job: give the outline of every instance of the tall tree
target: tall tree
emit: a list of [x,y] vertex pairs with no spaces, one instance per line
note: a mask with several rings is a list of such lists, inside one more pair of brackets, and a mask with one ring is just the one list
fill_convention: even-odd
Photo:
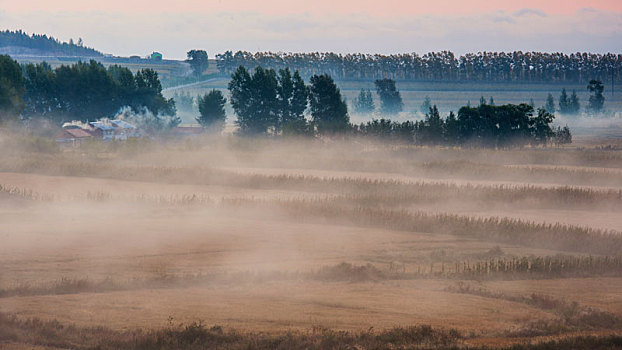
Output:
[[25,85],[26,91],[24,96],[25,104],[25,108],[22,114],[26,117],[38,116],[50,119],[54,122],[58,122],[59,114],[56,81],[54,72],[49,64],[43,62],[40,64],[27,64],[24,68]]
[[556,109],[555,105],[555,101],[553,96],[550,92],[547,97],[545,106],[544,107],[545,110],[550,113],[554,113]]
[[211,131],[220,131],[224,128],[226,119],[225,106],[227,100],[224,97],[221,91],[214,89],[204,95],[198,97],[198,107],[200,116],[196,118],[197,121],[202,127]]
[[570,102],[565,88],[563,88],[559,99],[559,109],[560,113],[565,114],[569,114],[569,108]]
[[176,114],[175,102],[172,98],[166,99],[162,94],[162,86],[156,71],[152,69],[142,69],[136,73],[135,80],[137,89],[136,93],[141,103],[133,108],[137,109],[143,106],[147,108],[152,113],[157,117],[163,115],[168,116],[172,116]]
[[589,98],[588,109],[594,113],[600,112],[603,108],[604,103],[605,99],[603,92],[604,90],[604,86],[602,82],[598,80],[591,80],[587,87],[591,94]]
[[24,102],[23,98],[25,90],[21,68],[17,62],[6,55],[0,55],[0,121],[19,115],[22,111],[24,107]]
[[580,110],[580,102],[575,90],[574,89],[571,95],[569,104],[568,109],[568,113],[571,114],[578,114]]
[[271,127],[275,132],[278,128],[279,122],[279,102],[277,97],[278,89],[278,82],[275,71],[271,69],[267,70],[261,67],[257,67],[252,75],[247,71],[246,67],[240,66],[232,76],[229,86],[231,104],[238,117],[236,123],[238,125],[240,133],[246,135],[254,135],[265,134]]
[[193,72],[195,76],[200,77],[209,66],[208,53],[204,50],[194,50],[194,49],[187,52],[187,61],[190,65]]
[[433,145],[437,145],[443,142],[445,126],[444,120],[442,119],[435,104],[429,111],[426,115],[425,119],[423,123],[420,127],[420,141],[422,144]]
[[372,113],[375,109],[375,105],[373,99],[372,94],[370,90],[361,89],[359,95],[355,98],[354,103],[354,108],[356,113],[363,115],[367,115]]
[[536,117],[532,119],[532,130],[534,143],[546,146],[549,141],[554,134],[554,133],[550,125],[553,121],[555,117],[552,113],[549,112],[544,109],[540,108]]
[[391,79],[379,79],[375,81],[376,91],[380,98],[381,102],[381,109],[382,113],[389,114],[397,114],[403,110],[403,102],[401,96],[399,92],[396,88],[395,81]]
[[346,131],[349,125],[349,117],[346,103],[343,100],[339,89],[338,89],[331,76],[327,74],[315,75],[310,78],[310,107],[313,120],[320,134],[329,134],[342,133]]
[[483,95],[480,98],[479,102],[479,106],[482,106],[487,105],[487,102]]
[[[420,107],[420,112],[423,114],[429,113],[428,112],[432,106],[430,97],[429,96],[425,96],[425,98],[423,102]],[[470,106],[470,101],[468,105]]]
[[278,94],[279,112],[278,118],[275,127],[275,135],[281,131],[287,134],[303,134],[307,133],[309,128],[305,119],[304,114],[308,104],[308,89],[298,71],[294,72],[293,77],[288,67],[279,71],[278,84],[277,90]]

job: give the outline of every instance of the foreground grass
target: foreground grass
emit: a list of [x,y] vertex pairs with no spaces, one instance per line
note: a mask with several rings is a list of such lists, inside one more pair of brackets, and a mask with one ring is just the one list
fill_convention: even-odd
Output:
[[[38,319],[22,319],[12,315],[0,313],[0,347],[4,344],[19,344],[25,347],[42,346],[63,349],[94,350],[151,350],[244,349],[474,349],[490,349],[486,347],[470,347],[465,344],[465,337],[456,330],[437,329],[427,325],[400,327],[378,332],[372,330],[360,332],[335,331],[321,327],[315,327],[308,331],[286,332],[278,334],[258,333],[248,333],[224,329],[218,326],[207,326],[200,322],[183,325],[172,325],[164,329],[150,330],[115,331],[104,327],[82,328],[53,321],[45,321]],[[519,344],[506,347],[503,349],[524,350],[573,349],[600,350],[622,348],[622,336],[612,335],[602,337],[586,336],[565,338],[533,344]]]

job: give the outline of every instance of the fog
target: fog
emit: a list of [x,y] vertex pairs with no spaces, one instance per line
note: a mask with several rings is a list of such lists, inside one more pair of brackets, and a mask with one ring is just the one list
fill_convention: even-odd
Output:
[[[85,144],[80,148],[49,152],[36,151],[27,139],[4,133],[0,139],[4,151],[0,158],[0,263],[0,312],[90,326],[104,325],[118,330],[164,328],[170,318],[183,323],[199,320],[237,330],[278,332],[309,329],[314,326],[345,330],[385,329],[413,322],[489,337],[506,338],[518,330],[532,329],[532,321],[569,322],[531,304],[510,301],[547,286],[550,298],[568,300],[618,317],[622,310],[600,296],[612,294],[619,284],[620,265],[595,270],[574,267],[566,260],[563,270],[532,271],[494,270],[476,276],[468,266],[484,262],[529,259],[535,267],[538,259],[578,259],[590,255],[597,257],[615,256],[622,245],[621,195],[622,152],[595,150],[593,145],[604,140],[593,134],[590,142],[571,148],[527,148],[507,150],[415,147],[360,139],[277,139],[206,135],[191,139],[119,144]],[[497,295],[484,297],[453,287],[458,280]],[[585,290],[584,284],[599,285],[599,290]],[[477,325],[469,321],[477,314]]]

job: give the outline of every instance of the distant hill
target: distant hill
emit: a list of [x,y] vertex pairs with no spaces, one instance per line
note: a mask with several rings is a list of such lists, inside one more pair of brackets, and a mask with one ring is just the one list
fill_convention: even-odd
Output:
[[76,44],[72,40],[68,43],[62,42],[55,38],[44,34],[35,34],[29,35],[21,30],[13,31],[6,30],[0,32],[0,54],[7,54],[13,56],[23,55],[30,56],[59,56],[82,57],[101,57],[104,55],[95,49],[83,46],[81,40]]

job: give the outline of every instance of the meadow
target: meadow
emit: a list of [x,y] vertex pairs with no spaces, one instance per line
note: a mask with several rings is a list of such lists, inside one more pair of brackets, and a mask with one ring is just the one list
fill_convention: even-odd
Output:
[[614,139],[586,135],[573,147],[502,150],[416,147],[377,143],[360,139],[338,140],[252,139],[206,136],[193,139],[100,144],[85,144],[82,148],[59,150],[3,132],[0,140],[0,240],[0,348],[7,349],[269,349],[348,348],[371,349],[505,348],[522,349],[615,349],[622,345],[622,151]]

